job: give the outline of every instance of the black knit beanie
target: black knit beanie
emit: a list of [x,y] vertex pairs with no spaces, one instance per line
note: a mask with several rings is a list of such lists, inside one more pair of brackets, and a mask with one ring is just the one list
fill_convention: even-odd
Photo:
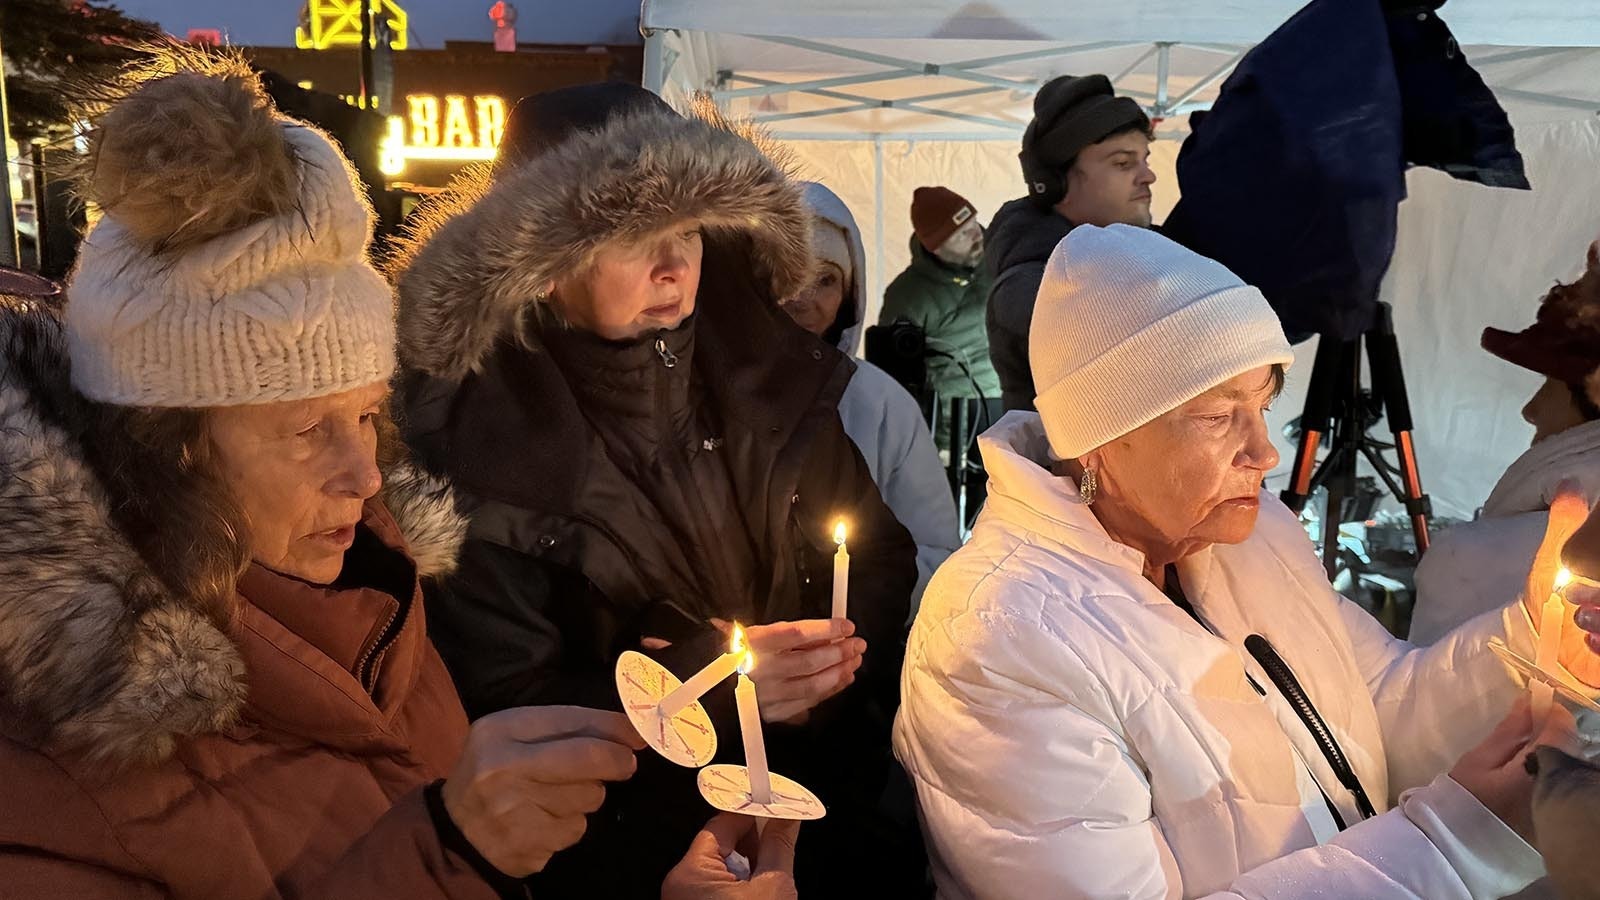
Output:
[[503,168],[529,159],[556,145],[575,132],[600,130],[615,116],[633,113],[657,112],[675,116],[676,112],[657,95],[639,86],[620,82],[600,82],[546,91],[521,99],[509,114],[498,150],[497,166]]
[[1051,80],[1041,87],[1034,99],[1034,116],[1022,137],[1022,151],[1040,164],[1053,169],[1065,169],[1083,149],[1131,126],[1149,127],[1149,120],[1142,108],[1133,99],[1115,96],[1110,80],[1104,74],[1081,76],[1062,76]]

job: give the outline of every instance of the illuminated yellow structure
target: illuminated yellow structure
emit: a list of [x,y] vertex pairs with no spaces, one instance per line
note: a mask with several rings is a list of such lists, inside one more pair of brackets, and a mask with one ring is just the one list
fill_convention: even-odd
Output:
[[393,0],[308,0],[302,16],[302,24],[296,27],[296,47],[300,49],[323,50],[335,47],[359,47],[361,40],[361,17],[363,5],[367,4],[378,15],[387,20],[391,34],[390,47],[395,50],[405,50],[407,45],[407,13]]
[[450,95],[410,94],[405,97],[407,115],[389,115],[386,134],[381,145],[380,170],[391,177],[403,174],[408,160],[463,162],[493,160],[507,120],[504,99],[493,95]]

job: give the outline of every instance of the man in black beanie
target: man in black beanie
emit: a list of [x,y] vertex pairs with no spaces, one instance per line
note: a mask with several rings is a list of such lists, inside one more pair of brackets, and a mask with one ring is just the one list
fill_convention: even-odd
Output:
[[987,324],[991,357],[1000,381],[1005,409],[1033,410],[1035,393],[1028,357],[1028,333],[1035,299],[1048,258],[1059,241],[1078,224],[1105,226],[1118,223],[1144,227],[1151,226],[1151,186],[1157,178],[1148,165],[1152,122],[1133,99],[1115,96],[1109,79],[1104,74],[1079,77],[1063,76],[1045,83],[1034,98],[1034,116],[1023,136],[1019,155],[1028,195],[1005,204],[994,217],[987,238],[984,263],[995,280],[988,299]]

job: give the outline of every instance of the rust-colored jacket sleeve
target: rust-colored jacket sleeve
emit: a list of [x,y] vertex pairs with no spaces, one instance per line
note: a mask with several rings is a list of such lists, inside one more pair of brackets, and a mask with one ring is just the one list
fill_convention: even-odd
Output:
[[[515,880],[498,876],[499,889],[495,888],[463,854],[448,848],[436,820],[441,810],[430,811],[423,788],[403,796],[322,878],[295,893],[296,897],[332,900],[389,900],[398,896],[426,900],[492,900],[509,897],[527,897],[527,893]],[[477,866],[486,866],[479,858]]]
[[[130,854],[91,800],[66,779],[55,779],[58,800],[53,810],[0,806],[0,897],[36,900],[190,900],[182,873],[163,873]],[[251,900],[388,900],[397,896],[425,900],[487,900],[528,895],[517,881],[499,876],[494,887],[464,854],[448,848],[426,802],[423,787],[403,796],[329,868],[308,882],[266,884],[263,893],[248,875],[237,887],[250,892]],[[186,836],[177,832],[172,840],[183,841]]]

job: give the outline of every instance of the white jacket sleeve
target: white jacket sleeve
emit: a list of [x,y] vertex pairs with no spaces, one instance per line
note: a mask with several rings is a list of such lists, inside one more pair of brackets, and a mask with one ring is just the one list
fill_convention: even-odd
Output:
[[1476,616],[1501,607],[1523,591],[1525,579],[1546,528],[1549,513],[1542,511],[1482,519],[1450,528],[1437,536],[1414,573],[1415,601],[1408,640],[1419,646],[1431,644]]
[[1428,647],[1417,647],[1395,638],[1373,617],[1354,603],[1339,597],[1340,614],[1354,650],[1358,667],[1376,707],[1389,765],[1391,793],[1395,795],[1428,783],[1451,768],[1463,753],[1477,745],[1510,710],[1524,685],[1488,646],[1496,636],[1524,656],[1535,654],[1535,629],[1519,600],[1471,619]]
[[927,666],[915,647],[908,657],[895,748],[914,781],[944,900],[1090,900],[1210,897],[1219,900],[1308,900],[1335,897],[1486,900],[1523,887],[1542,872],[1537,854],[1448,778],[1408,795],[1399,808],[1360,824],[1328,844],[1290,853],[1252,869],[1209,895],[1186,889],[1159,822],[1153,817],[1151,788],[1143,768],[1112,722],[1108,696],[1088,666],[1036,621],[992,614],[957,616],[936,636],[972,652],[960,659],[941,653],[937,664]]
[[1396,808],[1351,827],[1326,844],[1292,853],[1242,874],[1228,890],[1213,897],[1249,900],[1337,897],[1493,900],[1514,894],[1545,874],[1541,856],[1450,777],[1443,775],[1427,786],[1405,793]]

